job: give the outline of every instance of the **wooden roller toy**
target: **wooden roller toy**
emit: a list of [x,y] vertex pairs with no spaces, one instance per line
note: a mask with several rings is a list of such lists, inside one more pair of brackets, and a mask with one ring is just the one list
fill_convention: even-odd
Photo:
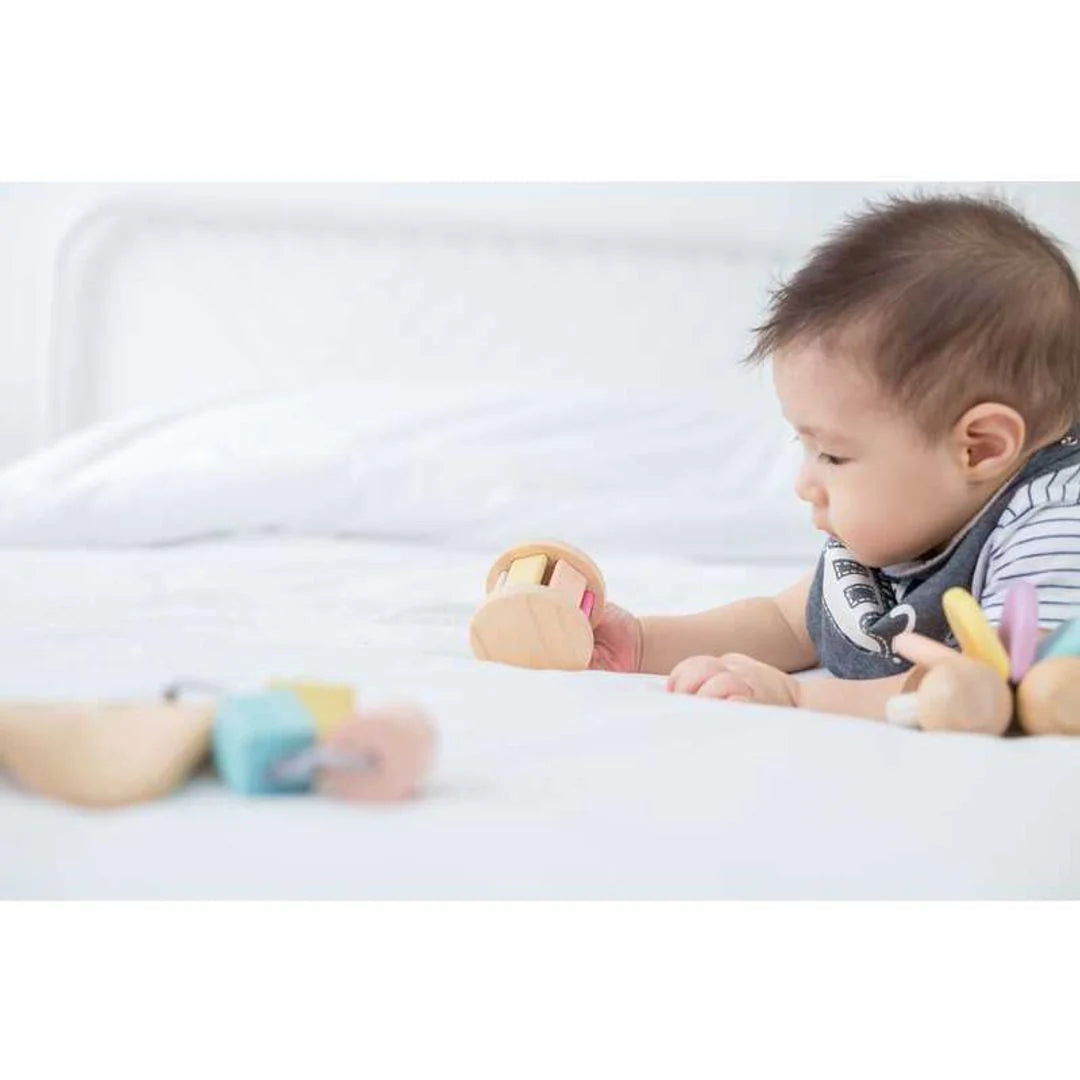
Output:
[[486,582],[486,597],[468,625],[471,648],[478,658],[534,669],[579,670],[588,669],[593,652],[593,630],[605,606],[605,584],[600,570],[585,553],[555,540],[518,545],[504,552],[491,567]]
[[205,761],[211,758],[222,780],[233,790],[246,794],[318,791],[336,797],[367,802],[400,800],[416,793],[430,771],[434,755],[434,728],[425,713],[413,704],[399,704],[358,711],[350,687],[300,682],[275,682],[265,692],[198,701],[180,701],[183,683],[169,689],[161,702],[13,704],[0,707],[0,769],[6,769],[22,787],[53,799],[88,807],[117,807],[164,797],[180,785]]

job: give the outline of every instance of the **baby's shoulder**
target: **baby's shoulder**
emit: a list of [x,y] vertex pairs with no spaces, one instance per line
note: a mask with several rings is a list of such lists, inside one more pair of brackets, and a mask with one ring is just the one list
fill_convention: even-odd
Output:
[[1070,534],[1080,533],[1080,464],[1049,470],[1020,485],[1013,493],[999,514],[991,535],[993,546],[999,546],[1015,539],[1019,533],[1034,529],[1050,534],[1056,530],[1063,530]]

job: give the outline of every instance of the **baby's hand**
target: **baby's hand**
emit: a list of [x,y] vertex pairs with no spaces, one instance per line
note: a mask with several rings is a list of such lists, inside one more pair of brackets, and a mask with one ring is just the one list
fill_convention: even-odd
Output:
[[771,666],[741,654],[726,654],[720,657],[698,656],[681,661],[671,672],[666,687],[668,691],[727,700],[796,707],[798,703],[798,682],[791,676]]
[[643,633],[640,621],[629,612],[611,603],[606,603],[602,613],[594,629],[594,649],[590,664],[590,668],[619,672],[637,673],[640,669],[643,647]]

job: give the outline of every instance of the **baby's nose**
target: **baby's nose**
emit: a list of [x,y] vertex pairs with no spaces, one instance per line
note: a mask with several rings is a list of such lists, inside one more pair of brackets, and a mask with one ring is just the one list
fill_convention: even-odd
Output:
[[802,501],[810,503],[811,507],[820,510],[824,510],[828,501],[825,495],[825,489],[819,484],[815,484],[806,473],[800,473],[795,483],[795,493]]
[[802,500],[816,505],[822,502],[823,492],[819,485],[812,482],[805,469],[798,473],[795,484],[796,496]]

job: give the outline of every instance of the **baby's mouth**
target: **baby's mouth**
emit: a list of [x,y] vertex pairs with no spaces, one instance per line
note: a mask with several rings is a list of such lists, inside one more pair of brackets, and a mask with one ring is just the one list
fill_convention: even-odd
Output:
[[835,532],[822,520],[815,517],[814,520],[814,527],[819,531],[826,533],[830,538],[838,543],[842,543],[842,542]]

